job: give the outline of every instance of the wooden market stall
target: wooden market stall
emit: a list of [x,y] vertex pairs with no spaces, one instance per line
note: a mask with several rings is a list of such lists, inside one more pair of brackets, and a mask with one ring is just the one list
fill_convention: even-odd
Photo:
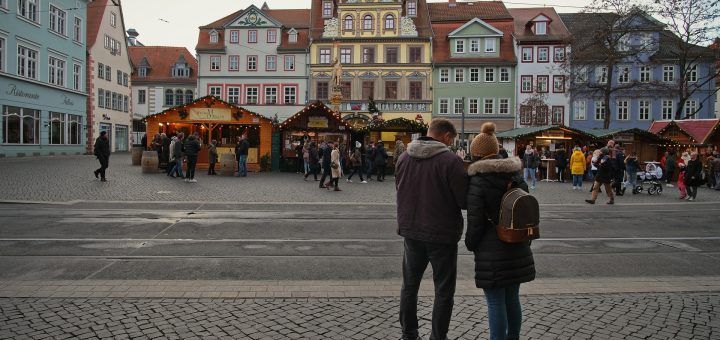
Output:
[[720,119],[690,119],[677,121],[673,120],[654,121],[648,130],[653,133],[671,140],[677,143],[677,147],[679,152],[690,150],[698,151],[700,154],[720,148]]
[[414,135],[426,135],[428,126],[422,119],[412,120],[400,117],[388,120],[376,121],[372,121],[367,125],[357,131],[357,135],[364,140],[363,144],[367,145],[371,142],[376,143],[381,139],[390,158],[394,154],[396,141],[399,137],[406,146],[412,141]]
[[622,145],[625,149],[625,154],[628,155],[633,151],[637,153],[638,159],[641,165],[647,162],[657,161],[661,158],[663,153],[668,150],[673,148],[677,143],[671,140],[645,130],[634,128],[630,129],[593,129],[584,131],[596,137],[598,142],[604,146],[609,140],[613,140],[618,144]]
[[[186,137],[196,132],[200,135],[201,150],[198,156],[198,168],[207,168],[209,162],[208,155],[208,145],[213,140],[218,141],[218,152],[220,156],[220,162],[227,158],[234,157],[234,149],[239,136],[246,135],[250,145],[247,162],[249,171],[258,171],[266,168],[270,162],[271,147],[273,126],[272,121],[268,118],[212,96],[206,96],[189,103],[167,109],[163,111],[149,116],[144,119],[147,126],[148,146],[156,134],[164,133],[171,137],[183,132]],[[265,164],[260,166],[264,159]]]

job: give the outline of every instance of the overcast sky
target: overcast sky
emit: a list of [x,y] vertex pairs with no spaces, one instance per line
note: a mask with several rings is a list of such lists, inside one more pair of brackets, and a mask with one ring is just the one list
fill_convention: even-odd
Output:
[[[212,22],[239,10],[246,8],[252,4],[261,7],[264,0],[122,0],[123,10],[126,29],[134,28],[141,34],[138,38],[144,45],[178,46],[185,46],[191,53],[195,54],[194,48],[196,44],[198,35],[198,27]],[[547,5],[554,5],[557,12],[576,12],[591,1],[585,0],[556,0],[550,1],[528,0],[518,0],[505,3],[507,7],[531,7]],[[310,0],[267,0],[268,5],[271,9],[310,8]]]

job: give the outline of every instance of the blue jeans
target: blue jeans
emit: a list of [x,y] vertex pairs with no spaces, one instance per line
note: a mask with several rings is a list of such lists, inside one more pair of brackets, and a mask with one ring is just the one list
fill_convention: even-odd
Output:
[[310,169],[310,165],[308,161],[304,161],[303,164],[304,162],[304,172],[305,174],[309,174],[311,172]]
[[247,155],[240,155],[238,159],[238,176],[247,176],[247,164],[246,166],[247,160]]
[[578,187],[582,187],[583,181],[583,175],[572,175],[573,177],[573,186]]
[[625,185],[626,188],[629,187],[632,189],[637,185],[637,172],[627,172],[627,181]]
[[490,340],[519,339],[522,320],[522,312],[519,297],[519,290],[520,284],[516,284],[505,287],[488,289],[483,289],[486,298],[488,309],[488,317],[490,333]]
[[525,168],[524,171],[524,179],[527,183],[528,182],[528,178],[529,176],[532,180],[532,182],[531,187],[535,187],[536,183],[536,173],[537,169],[535,168]]
[[174,167],[172,168],[170,174],[174,173],[179,177],[184,177],[184,175],[182,171],[182,165],[183,163],[182,158],[180,158],[174,163]]

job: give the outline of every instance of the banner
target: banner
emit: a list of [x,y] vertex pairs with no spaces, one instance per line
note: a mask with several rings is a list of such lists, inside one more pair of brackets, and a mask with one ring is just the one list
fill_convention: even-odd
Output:
[[215,121],[231,121],[232,117],[230,109],[226,108],[189,108],[189,119],[192,120]]

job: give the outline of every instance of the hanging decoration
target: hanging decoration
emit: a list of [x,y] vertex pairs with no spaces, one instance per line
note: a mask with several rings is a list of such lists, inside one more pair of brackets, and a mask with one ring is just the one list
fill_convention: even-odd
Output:
[[395,131],[399,130],[403,131],[422,132],[427,132],[428,125],[421,121],[410,120],[405,118],[396,118],[385,121],[372,121],[366,126],[357,131],[365,133],[371,131]]

